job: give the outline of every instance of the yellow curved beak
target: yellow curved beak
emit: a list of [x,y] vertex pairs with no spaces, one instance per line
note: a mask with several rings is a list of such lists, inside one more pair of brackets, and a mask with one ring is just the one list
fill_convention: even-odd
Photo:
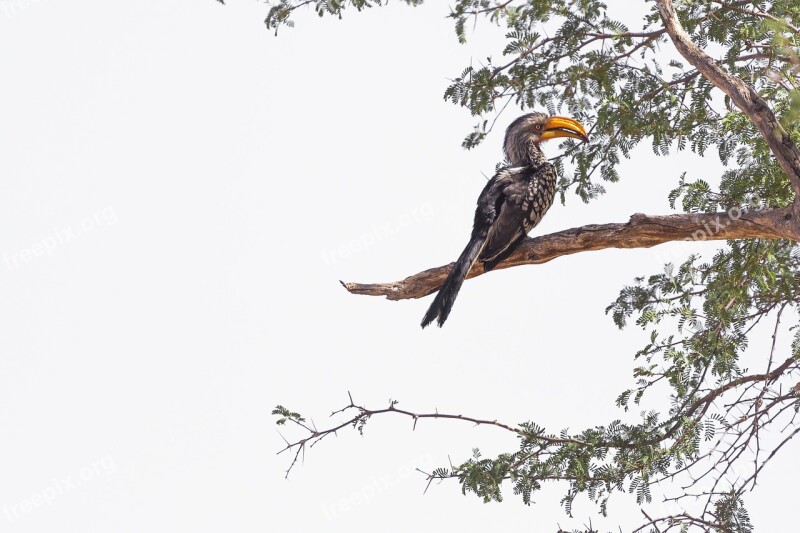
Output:
[[562,137],[569,137],[578,139],[584,142],[588,142],[588,135],[585,129],[580,123],[573,119],[567,117],[555,116],[551,116],[545,126],[544,131],[540,137],[541,141]]

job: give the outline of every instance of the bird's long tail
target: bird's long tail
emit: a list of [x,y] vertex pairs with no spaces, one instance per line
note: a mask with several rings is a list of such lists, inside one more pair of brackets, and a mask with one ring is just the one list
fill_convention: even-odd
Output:
[[486,234],[474,235],[458,259],[426,313],[421,323],[423,329],[436,319],[439,327],[443,325],[447,318],[465,278],[482,250],[486,240]]

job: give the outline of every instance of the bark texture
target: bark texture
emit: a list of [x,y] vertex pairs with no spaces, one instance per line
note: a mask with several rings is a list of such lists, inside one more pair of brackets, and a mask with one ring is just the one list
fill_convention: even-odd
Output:
[[[650,216],[635,213],[627,223],[588,225],[525,240],[509,257],[498,265],[494,270],[529,264],[539,264],[548,262],[558,257],[582,252],[612,248],[646,248],[667,242],[683,240],[718,240],[756,238],[784,238],[800,240],[800,231],[796,228],[789,208],[741,213],[681,214],[662,216]],[[438,290],[452,268],[451,264],[429,269],[396,282],[367,284],[357,283],[341,283],[350,293],[377,296],[384,296],[391,300],[421,298]],[[468,279],[484,273],[480,265],[475,265],[468,275]]]

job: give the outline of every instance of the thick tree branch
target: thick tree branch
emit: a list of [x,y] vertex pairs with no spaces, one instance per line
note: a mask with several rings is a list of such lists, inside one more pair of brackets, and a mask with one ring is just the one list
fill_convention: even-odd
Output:
[[[500,269],[529,264],[541,264],[562,256],[583,252],[611,248],[645,248],[672,241],[687,240],[717,240],[759,238],[773,239],[786,238],[800,242],[800,231],[792,219],[789,208],[763,211],[698,214],[682,214],[663,216],[650,216],[634,213],[629,222],[583,226],[534,238],[528,238],[506,259],[495,268]],[[369,284],[353,283],[341,283],[351,293],[386,297],[391,300],[421,298],[438,290],[452,267],[453,263],[426,270],[397,282]],[[476,265],[469,274],[468,279],[484,273],[482,267]]]
[[772,110],[753,88],[740,79],[729,74],[710,57],[696,44],[691,39],[679,20],[678,15],[671,0],[655,0],[666,30],[679,53],[715,86],[724,92],[742,112],[746,114],[764,138],[776,159],[790,180],[795,193],[795,200],[792,210],[794,218],[800,218],[800,153],[788,134],[778,121]]

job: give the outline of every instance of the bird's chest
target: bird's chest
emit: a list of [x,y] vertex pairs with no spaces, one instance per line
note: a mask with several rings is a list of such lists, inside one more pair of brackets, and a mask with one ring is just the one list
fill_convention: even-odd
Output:
[[555,171],[551,167],[543,169],[539,172],[531,174],[528,178],[527,185],[522,203],[522,209],[527,215],[526,225],[531,228],[537,224],[551,206],[554,200],[556,185]]

